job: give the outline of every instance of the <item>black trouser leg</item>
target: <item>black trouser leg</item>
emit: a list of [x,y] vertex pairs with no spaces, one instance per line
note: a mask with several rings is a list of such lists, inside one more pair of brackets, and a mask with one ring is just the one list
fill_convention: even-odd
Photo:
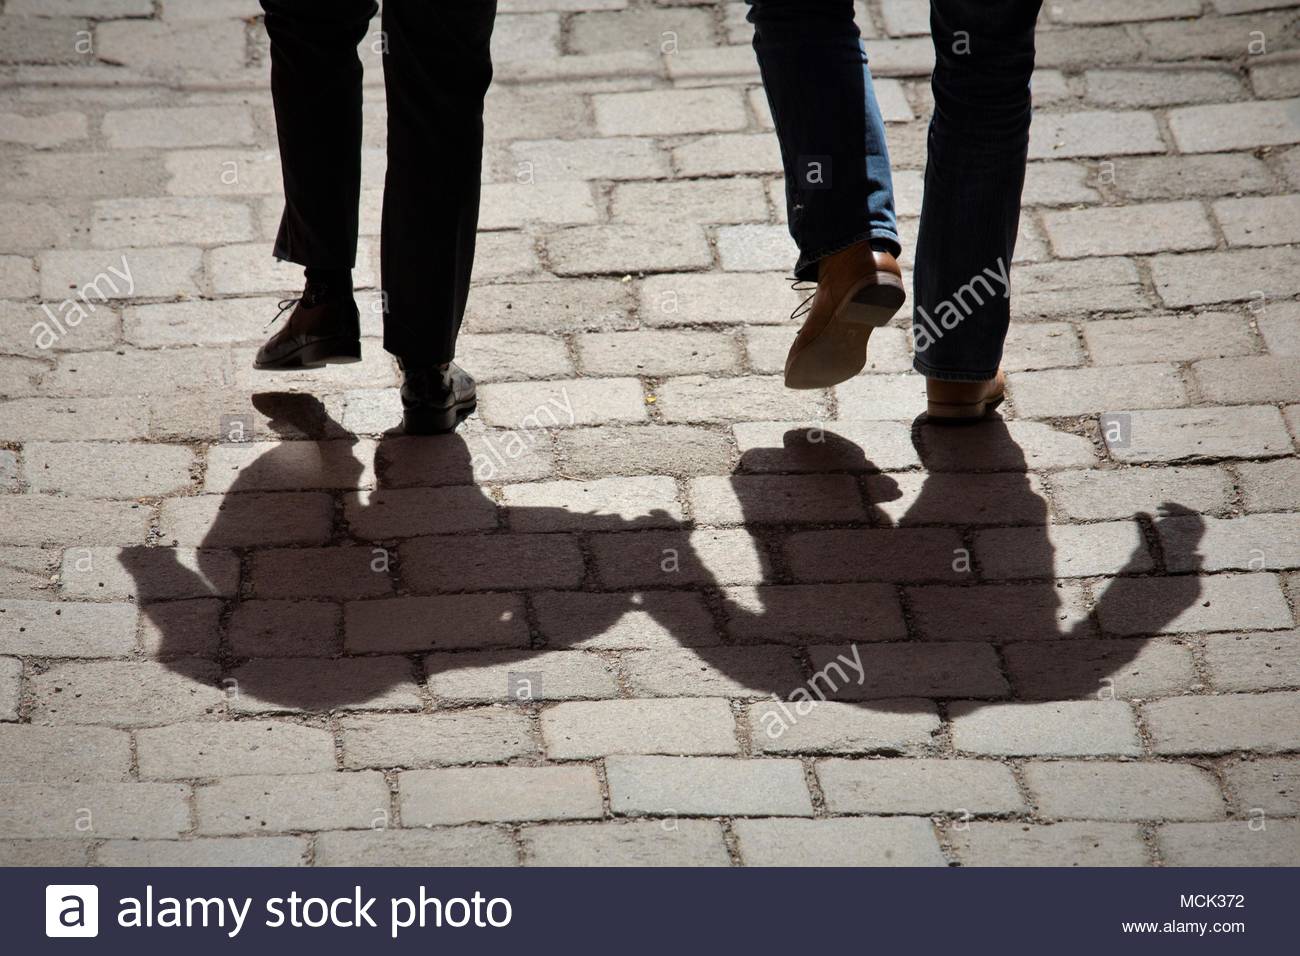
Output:
[[382,25],[387,43],[384,62],[388,110],[388,151],[381,240],[382,279],[385,296],[384,347],[412,364],[438,364],[452,360],[470,284],[478,216],[483,137],[483,101],[492,77],[490,41],[496,8],[496,0],[385,0]]
[[373,0],[262,0],[266,28],[271,41],[272,89],[284,184],[285,207],[274,249],[275,257],[322,269],[349,269],[354,265],[357,245],[361,139],[362,69],[356,50],[378,6]]

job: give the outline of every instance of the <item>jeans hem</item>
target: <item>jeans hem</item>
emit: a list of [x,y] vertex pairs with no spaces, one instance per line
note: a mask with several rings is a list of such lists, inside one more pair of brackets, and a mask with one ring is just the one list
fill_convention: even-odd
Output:
[[965,382],[981,382],[988,381],[996,377],[998,369],[996,367],[990,371],[979,371],[973,372],[964,370],[938,369],[929,365],[918,358],[914,358],[913,369],[926,377],[942,381]]
[[894,253],[895,257],[901,253],[901,246],[897,232],[889,228],[876,226],[864,231],[847,240],[812,254],[801,252],[795,267],[794,276],[801,281],[816,281],[819,261],[863,241],[873,239],[881,239],[890,240],[900,251]]

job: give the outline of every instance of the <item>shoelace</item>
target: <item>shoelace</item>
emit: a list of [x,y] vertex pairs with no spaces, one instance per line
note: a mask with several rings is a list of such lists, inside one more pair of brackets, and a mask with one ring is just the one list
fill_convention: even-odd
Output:
[[803,280],[793,277],[787,277],[787,281],[790,281],[792,290],[798,292],[812,292],[792,312],[790,318],[795,319],[801,318],[811,310],[811,304],[816,292],[817,282],[809,280]]
[[277,303],[279,310],[275,316],[264,326],[264,330],[272,326],[288,311],[292,309],[302,300],[301,296],[281,300]]

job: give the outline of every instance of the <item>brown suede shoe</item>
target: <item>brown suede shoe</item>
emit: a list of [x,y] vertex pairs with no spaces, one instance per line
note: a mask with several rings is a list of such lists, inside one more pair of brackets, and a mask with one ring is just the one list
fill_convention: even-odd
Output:
[[945,381],[927,377],[927,421],[939,424],[960,424],[978,421],[984,418],[1003,401],[1005,394],[1005,375],[1000,369],[994,379],[978,382]]
[[816,290],[810,300],[805,321],[789,351],[785,366],[785,386],[795,389],[824,388],[846,381],[861,371],[865,364],[868,339],[873,328],[886,325],[902,305],[906,297],[899,267],[891,253],[874,251],[864,240],[821,260]]

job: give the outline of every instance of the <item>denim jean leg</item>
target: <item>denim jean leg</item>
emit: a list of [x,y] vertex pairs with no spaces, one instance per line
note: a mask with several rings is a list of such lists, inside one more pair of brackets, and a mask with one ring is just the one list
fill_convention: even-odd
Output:
[[914,368],[930,377],[954,381],[984,381],[996,375],[1010,316],[1010,270],[1018,229],[1031,111],[1030,83],[1034,59],[1034,25],[1041,0],[931,0],[931,24],[936,60],[932,83],[935,105],[929,130],[923,204],[914,273]]
[[749,20],[754,26],[754,45],[780,145],[786,184],[789,230],[800,252],[794,273],[801,279],[816,279],[818,260],[863,239],[874,239],[897,255],[898,241],[891,174],[883,123],[872,85],[865,49],[853,17],[853,0],[750,0]]

